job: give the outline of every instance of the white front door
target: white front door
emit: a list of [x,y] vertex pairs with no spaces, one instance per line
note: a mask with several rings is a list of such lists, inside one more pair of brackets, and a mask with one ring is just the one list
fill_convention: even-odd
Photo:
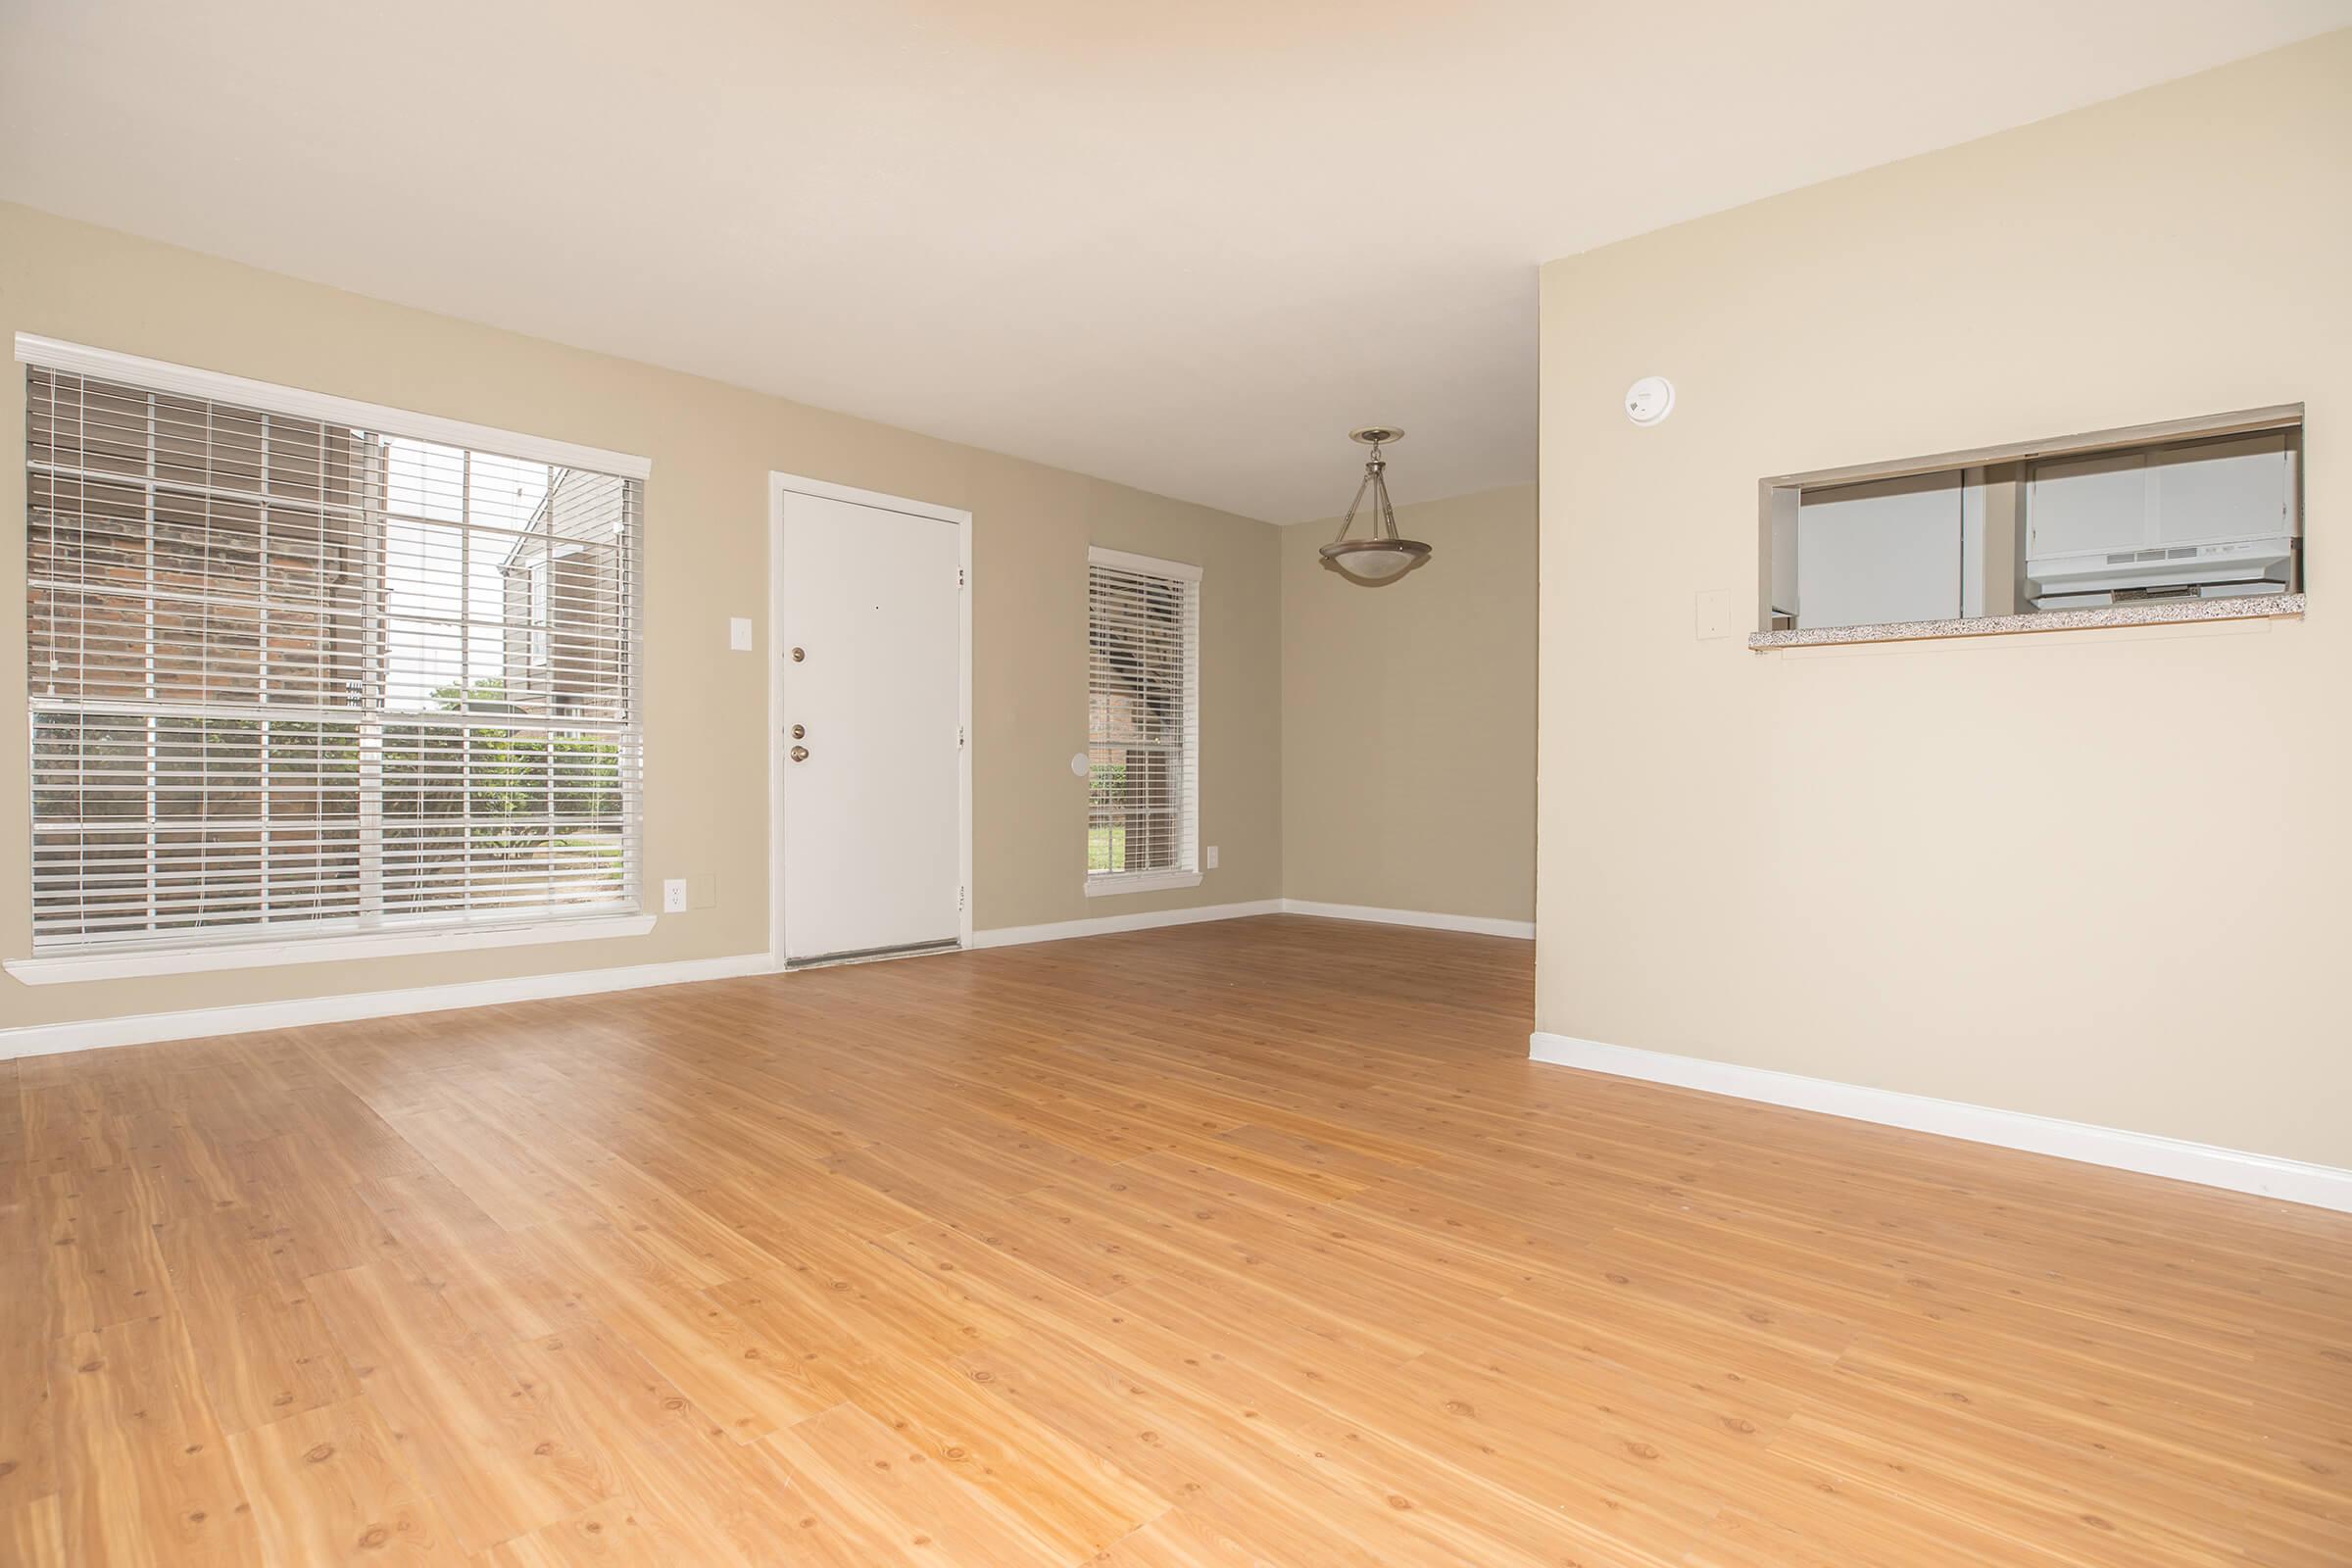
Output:
[[961,933],[961,531],[967,524],[786,490],[781,507],[777,634],[772,652],[780,671],[781,956],[789,963],[951,943]]

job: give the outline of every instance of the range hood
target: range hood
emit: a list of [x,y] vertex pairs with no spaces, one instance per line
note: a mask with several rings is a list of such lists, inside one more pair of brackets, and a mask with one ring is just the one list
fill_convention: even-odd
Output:
[[2038,608],[2078,608],[2138,598],[2214,597],[2288,591],[2295,585],[2298,544],[2295,517],[2297,445],[2286,430],[2268,430],[2161,448],[2047,461],[2029,467],[2025,498],[2025,595]]
[[2029,595],[2037,608],[2083,607],[2085,594],[2107,596],[2100,602],[2144,597],[2209,597],[2288,591],[2292,583],[2296,540],[2285,535],[2209,543],[2030,558],[2027,564]]

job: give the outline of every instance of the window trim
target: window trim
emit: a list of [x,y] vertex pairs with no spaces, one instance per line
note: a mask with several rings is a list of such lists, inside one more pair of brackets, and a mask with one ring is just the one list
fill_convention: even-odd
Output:
[[[1090,545],[1087,558],[1090,570],[1097,565],[1186,582],[1192,586],[1194,620],[1186,734],[1192,798],[1189,804],[1193,837],[1185,848],[1192,863],[1175,867],[1130,871],[1083,871],[1083,893],[1089,898],[1141,894],[1199,887],[1203,881],[1200,859],[1202,775],[1200,763],[1200,714],[1203,656],[1200,620],[1200,590],[1203,575],[1200,565]],[[1088,739],[1090,751],[1094,740],[1090,719]]]
[[654,466],[649,458],[107,350],[18,332],[14,340],[15,359],[21,365],[140,385],[142,389],[261,408],[270,413],[359,426],[420,441],[488,450],[501,457],[595,470],[620,478],[646,480]]
[[[658,917],[644,908],[641,888],[628,908],[602,908],[574,915],[554,912],[471,924],[428,916],[320,934],[263,933],[249,938],[217,937],[159,944],[149,940],[0,959],[0,970],[24,983],[36,985],[642,936],[652,932]],[[494,452],[499,456],[592,471],[643,485],[654,466],[650,458],[19,332],[14,335],[14,359],[21,367],[130,384],[152,393],[185,396],[260,409],[274,415],[372,429],[412,440]],[[639,737],[639,772],[623,814],[642,851],[643,780],[642,661],[632,674],[632,727]],[[645,537],[641,510],[636,560],[626,590],[641,626]]]
[[1089,567],[1098,565],[1187,581],[1197,585],[1202,581],[1202,569],[1200,565],[1156,558],[1091,545],[1087,556]]
[[1090,898],[1152,892],[1197,887],[1202,883],[1203,874],[1197,870],[1147,870],[1118,872],[1088,872],[1083,892]]
[[94,951],[8,959],[0,964],[10,976],[25,984],[40,985],[450,952],[645,936],[654,929],[658,916],[640,912],[465,926],[420,922],[418,929],[195,945],[172,948],[125,948],[119,952]]

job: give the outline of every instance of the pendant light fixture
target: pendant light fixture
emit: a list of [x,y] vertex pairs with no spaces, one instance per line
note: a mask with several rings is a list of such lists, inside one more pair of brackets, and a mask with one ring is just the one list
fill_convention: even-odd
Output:
[[[1393,578],[1432,555],[1429,544],[1399,537],[1385,478],[1384,445],[1400,440],[1405,432],[1396,427],[1372,426],[1349,431],[1349,439],[1371,447],[1362,481],[1345,516],[1338,537],[1318,552],[1324,560],[1346,572],[1366,581]],[[1348,536],[1368,490],[1374,497],[1375,505],[1367,538],[1350,540]]]

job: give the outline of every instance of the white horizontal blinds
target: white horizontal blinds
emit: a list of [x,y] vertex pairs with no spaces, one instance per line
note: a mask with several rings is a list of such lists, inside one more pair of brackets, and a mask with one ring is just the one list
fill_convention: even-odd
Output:
[[171,936],[235,920],[356,920],[359,849],[357,686],[364,662],[360,604],[346,585],[358,572],[373,453],[353,432],[34,369],[27,382],[28,675],[32,713],[34,947],[100,938]]
[[1090,564],[1090,767],[1088,865],[1090,877],[1195,869],[1198,805],[1199,580],[1187,567],[1158,573],[1129,559],[1099,551]]
[[634,906],[633,816],[638,748],[631,699],[634,614],[630,602],[638,485],[620,477],[394,437],[387,442],[383,577],[384,671],[381,776],[381,906],[387,917],[500,917],[600,904]]
[[635,906],[635,564],[640,488],[636,481],[35,366],[27,370],[28,677],[32,718],[34,948],[194,944]]

